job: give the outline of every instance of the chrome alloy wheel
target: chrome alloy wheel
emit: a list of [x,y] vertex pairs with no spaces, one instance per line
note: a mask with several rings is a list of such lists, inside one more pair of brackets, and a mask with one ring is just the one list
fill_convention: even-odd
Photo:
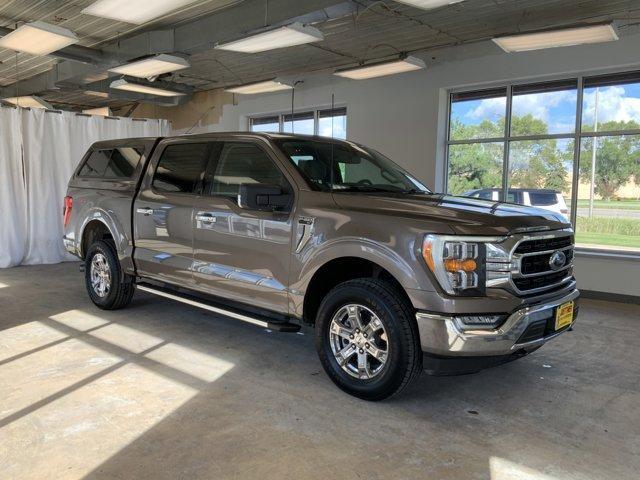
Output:
[[102,298],[108,295],[111,288],[111,273],[109,265],[105,256],[101,253],[96,253],[93,257],[91,262],[90,275],[92,288],[96,295]]
[[349,304],[340,308],[332,318],[329,331],[331,349],[337,362],[343,370],[353,377],[360,379],[372,379],[381,373],[388,357],[388,342],[386,330],[377,315],[367,307],[357,304]]

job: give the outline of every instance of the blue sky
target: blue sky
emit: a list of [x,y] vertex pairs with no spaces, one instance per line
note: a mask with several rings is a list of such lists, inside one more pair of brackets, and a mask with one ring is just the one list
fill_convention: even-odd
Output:
[[[575,126],[575,115],[577,96],[576,90],[550,92],[515,96],[513,100],[513,109],[514,115],[521,115],[531,114],[536,118],[543,120],[549,125],[549,133],[573,133]],[[598,123],[610,121],[627,121],[634,120],[640,123],[640,83],[620,86],[600,87],[598,98]],[[478,124],[487,119],[495,122],[504,117],[506,102],[505,98],[486,99],[461,102],[457,102],[452,105],[452,119],[457,120],[467,125]],[[583,124],[593,124],[595,108],[595,88],[587,88],[584,93],[583,108]]]

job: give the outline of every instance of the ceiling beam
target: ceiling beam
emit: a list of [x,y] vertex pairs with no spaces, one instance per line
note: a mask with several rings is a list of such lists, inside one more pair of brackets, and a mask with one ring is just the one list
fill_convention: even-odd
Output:
[[[144,32],[103,46],[100,50],[75,45],[59,50],[51,55],[64,59],[51,70],[0,89],[0,97],[14,96],[18,92],[25,95],[72,85],[86,85],[96,81],[102,81],[113,75],[108,72],[109,68],[143,56],[161,53],[179,53],[189,55],[212,49],[217,43],[235,39],[252,31],[299,21],[306,23],[315,23],[345,16],[356,10],[357,6],[352,1],[328,0],[269,0],[265,26],[265,0],[247,0],[205,17],[200,17],[192,21],[180,24],[174,28]],[[10,33],[11,29],[0,29],[0,36]]]

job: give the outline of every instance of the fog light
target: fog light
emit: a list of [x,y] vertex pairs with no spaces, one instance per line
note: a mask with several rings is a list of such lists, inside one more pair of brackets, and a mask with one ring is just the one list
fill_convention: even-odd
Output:
[[472,316],[461,316],[455,317],[463,327],[480,328],[494,328],[501,324],[506,317],[503,315],[474,315]]

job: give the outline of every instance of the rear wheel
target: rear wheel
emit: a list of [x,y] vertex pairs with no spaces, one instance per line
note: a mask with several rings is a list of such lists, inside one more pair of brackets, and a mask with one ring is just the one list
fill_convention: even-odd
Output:
[[85,282],[88,293],[94,304],[100,308],[108,310],[123,308],[131,302],[135,289],[135,285],[131,277],[123,274],[115,249],[112,243],[100,240],[93,243],[89,248],[85,257]]
[[343,390],[357,397],[368,400],[382,400],[401,391],[422,371],[422,357],[416,324],[413,318],[413,307],[390,283],[374,279],[357,279],[340,284],[330,291],[321,303],[316,322],[316,347],[323,367],[334,383]]

